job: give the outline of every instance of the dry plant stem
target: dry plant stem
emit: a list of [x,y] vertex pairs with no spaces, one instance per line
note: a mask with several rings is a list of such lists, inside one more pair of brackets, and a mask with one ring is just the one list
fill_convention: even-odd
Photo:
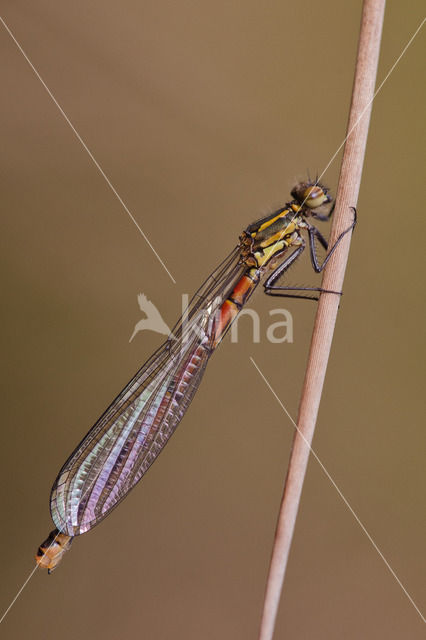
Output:
[[[320,295],[297,422],[298,428],[295,433],[276,533],[267,585],[259,640],[272,640],[285,572],[313,436],[340,299],[337,295],[324,293]],[[330,242],[331,247],[339,234],[351,224],[353,214],[350,207],[356,206],[360,184],[377,69],[385,4],[385,0],[364,0],[360,36],[347,135],[340,176]],[[341,291],[348,256],[351,234],[346,234],[325,270],[322,287],[334,291]]]

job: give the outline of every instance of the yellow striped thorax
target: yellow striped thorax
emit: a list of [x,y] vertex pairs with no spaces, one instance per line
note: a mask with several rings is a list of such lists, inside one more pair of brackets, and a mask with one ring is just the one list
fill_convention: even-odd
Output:
[[305,218],[311,215],[315,215],[314,210],[324,204],[331,202],[331,198],[328,194],[325,186],[311,182],[304,182],[296,185],[291,193],[294,199],[284,207],[248,226],[240,238],[243,249],[243,258],[247,264],[259,268],[265,267],[289,247],[300,245],[303,241],[299,231],[307,226]]

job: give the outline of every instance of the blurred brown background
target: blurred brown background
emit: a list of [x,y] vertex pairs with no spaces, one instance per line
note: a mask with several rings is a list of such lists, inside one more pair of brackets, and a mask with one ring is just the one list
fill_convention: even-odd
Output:
[[[174,276],[174,285],[106,184],[4,28],[0,28],[1,49],[2,233],[2,436],[1,459],[2,551],[1,608],[6,607],[33,567],[33,554],[52,527],[48,509],[50,488],[60,466],[100,413],[163,339],[148,331],[127,342],[141,314],[136,297],[141,290],[154,302],[170,325],[179,317],[182,292],[191,293],[231,249],[245,225],[289,199],[289,192],[296,180],[324,168],[345,134],[361,8],[360,1],[298,2],[134,2],[15,2],[3,3],[3,17]],[[203,384],[176,435],[143,482],[103,524],[78,540],[53,577],[37,571],[0,629],[4,638],[200,639],[245,640],[257,637],[271,544],[294,429],[248,359],[252,355],[293,417],[296,413],[316,304],[267,298],[259,291],[249,304],[261,314],[261,343],[253,344],[249,320],[241,321],[238,345],[227,338],[210,362]],[[418,35],[375,101],[359,203],[359,223],[353,241],[342,302],[314,444],[314,449],[419,607],[424,603],[424,344],[423,267],[425,222],[422,174],[424,35]],[[421,619],[314,459],[309,466],[275,638],[309,639],[424,638]],[[388,3],[378,77],[381,81],[421,21],[423,2]],[[294,319],[294,344],[270,345],[265,336],[270,309],[289,308]],[[300,284],[315,282],[306,257],[305,270],[290,276]],[[339,158],[323,179],[335,191]]]

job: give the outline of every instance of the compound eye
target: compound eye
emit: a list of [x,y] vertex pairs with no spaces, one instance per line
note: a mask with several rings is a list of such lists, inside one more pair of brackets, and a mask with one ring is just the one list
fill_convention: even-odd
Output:
[[317,185],[308,187],[303,194],[303,200],[305,201],[305,205],[310,208],[313,209],[328,201],[328,199],[322,188]]

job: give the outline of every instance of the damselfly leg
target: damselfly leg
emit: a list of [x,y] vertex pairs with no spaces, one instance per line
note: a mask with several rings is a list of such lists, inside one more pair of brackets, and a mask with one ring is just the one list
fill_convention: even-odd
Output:
[[[294,291],[326,293],[331,293],[342,296],[342,292],[329,290],[319,287],[302,287],[278,286],[275,284],[284,274],[301,254],[305,248],[305,241],[301,237],[301,243],[299,247],[278,266],[268,278],[264,284],[264,289],[266,294],[280,297],[299,298],[311,300],[318,300],[318,296],[312,296],[301,294],[279,293],[285,291]],[[314,225],[308,224],[307,226],[309,241],[310,254],[312,265],[315,271],[319,273],[323,270],[339,244],[345,235],[354,229],[357,219],[357,212],[355,208],[351,206],[354,216],[351,225],[341,233],[321,264],[318,259],[315,243],[316,238],[326,251],[328,248],[328,242],[321,233]],[[331,212],[323,219],[327,220],[334,209],[333,205]],[[314,217],[321,219],[317,213]]]
[[315,271],[319,273],[323,270],[341,241],[345,235],[353,230],[356,224],[357,218],[357,213],[355,208],[351,207],[353,214],[353,220],[350,226],[340,234],[332,247],[328,252],[322,264],[319,264],[316,252],[315,242],[315,238],[317,238],[325,249],[328,249],[328,244],[318,229],[313,225],[309,225],[308,230],[310,246],[310,251],[312,263]]

